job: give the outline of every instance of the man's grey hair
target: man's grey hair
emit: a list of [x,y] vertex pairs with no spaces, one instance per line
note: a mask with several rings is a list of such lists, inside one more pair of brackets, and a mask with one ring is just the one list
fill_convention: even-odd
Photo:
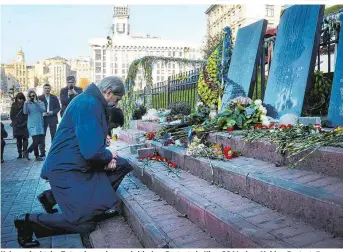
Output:
[[125,94],[125,88],[122,80],[121,79],[121,78],[114,76],[108,76],[110,77],[106,77],[100,81],[97,85],[97,86],[102,93],[106,92],[108,89],[112,89],[112,93],[115,95],[122,96]]

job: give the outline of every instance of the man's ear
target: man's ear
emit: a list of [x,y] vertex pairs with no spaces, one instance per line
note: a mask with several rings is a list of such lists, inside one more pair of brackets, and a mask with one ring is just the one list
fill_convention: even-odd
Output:
[[106,90],[105,94],[111,94],[112,92],[112,88],[110,88]]

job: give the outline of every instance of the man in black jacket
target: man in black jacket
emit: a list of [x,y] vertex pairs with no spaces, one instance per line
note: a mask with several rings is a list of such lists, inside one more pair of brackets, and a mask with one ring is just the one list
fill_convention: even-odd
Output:
[[61,89],[60,94],[60,100],[62,105],[61,112],[60,111],[61,117],[62,117],[68,105],[74,97],[83,92],[82,88],[76,87],[75,84],[75,77],[73,76],[68,76],[67,79],[67,87]]
[[[52,141],[55,135],[57,127],[58,122],[58,118],[57,115],[60,110],[60,104],[58,100],[57,96],[50,94],[51,90],[51,86],[49,84],[45,84],[43,87],[44,93],[43,95],[39,96],[39,100],[43,101],[45,105],[46,110],[43,114],[44,122],[44,128],[45,136],[47,135],[46,134],[48,126],[50,130],[51,140]],[[45,157],[45,141],[44,139],[44,144],[40,145],[40,149],[41,157]]]

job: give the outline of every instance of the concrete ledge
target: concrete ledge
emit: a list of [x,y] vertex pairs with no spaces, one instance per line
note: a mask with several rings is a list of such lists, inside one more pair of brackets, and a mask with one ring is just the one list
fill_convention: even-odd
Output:
[[[243,156],[257,159],[276,164],[279,166],[284,165],[288,165],[297,161],[308,154],[308,152],[291,158],[282,155],[276,152],[276,146],[273,144],[265,140],[259,140],[252,143],[249,143],[242,140],[242,136],[236,135],[229,136],[231,135],[229,133],[220,132],[209,134],[208,140],[213,143],[222,143],[223,145],[230,146],[234,149],[241,152]],[[343,148],[323,147],[314,152],[311,156],[300,163],[296,168],[298,169],[319,172],[331,176],[343,178],[342,168],[343,160]]]
[[216,160],[212,160],[214,176],[213,177],[208,160],[204,158],[194,158],[186,155],[186,149],[172,146],[166,147],[157,142],[152,142],[151,146],[155,148],[161,155],[176,163],[184,170],[198,177],[210,182],[213,180],[217,184],[232,192],[236,192],[240,195],[248,198],[277,210],[283,213],[304,219],[320,228],[324,228],[327,231],[343,237],[343,191],[338,194],[332,193],[325,188],[336,186],[343,186],[343,181],[339,179],[329,177],[311,172],[274,166],[262,161],[243,157],[237,158],[226,162]]
[[[311,247],[313,243],[326,239],[333,239],[330,234],[312,228],[304,222],[285,216],[251,201],[236,194],[209,184],[209,183],[190,174],[182,171],[176,176],[166,170],[164,166],[159,163],[153,163],[147,168],[143,169],[143,177],[141,163],[130,157],[130,162],[134,168],[134,174],[152,190],[165,199],[168,203],[172,205],[180,212],[186,215],[194,223],[210,232],[213,237],[227,247],[243,248],[280,247],[284,248],[295,247]],[[285,229],[293,229],[292,236],[296,236],[297,239],[288,239]],[[336,238],[334,243],[343,248],[343,243],[341,238]],[[316,234],[304,240],[302,234]]]
[[137,123],[137,129],[145,132],[154,132],[158,131],[163,127],[160,124],[151,122],[141,121],[143,120],[138,120]]
[[126,130],[124,130],[120,131],[120,133],[118,137],[118,139],[129,144],[140,144],[144,142],[145,141],[144,136],[144,132],[142,131],[130,129]]

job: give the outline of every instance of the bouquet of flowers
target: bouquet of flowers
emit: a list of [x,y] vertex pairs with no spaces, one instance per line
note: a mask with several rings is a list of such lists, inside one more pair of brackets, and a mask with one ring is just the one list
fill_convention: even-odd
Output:
[[261,125],[269,126],[270,124],[269,118],[266,116],[267,110],[262,104],[262,100],[256,100],[253,102],[250,98],[246,97],[238,97],[229,101],[224,111],[216,116],[215,128],[219,130],[226,130],[230,131],[236,129],[249,129],[253,127],[258,124]]
[[241,154],[238,152],[236,152],[232,150],[230,146],[224,147],[220,144],[216,144],[207,146],[206,144],[202,143],[200,139],[196,137],[195,136],[191,144],[189,145],[187,150],[186,155],[196,157],[204,157],[212,159],[224,160],[228,160],[238,156]]

